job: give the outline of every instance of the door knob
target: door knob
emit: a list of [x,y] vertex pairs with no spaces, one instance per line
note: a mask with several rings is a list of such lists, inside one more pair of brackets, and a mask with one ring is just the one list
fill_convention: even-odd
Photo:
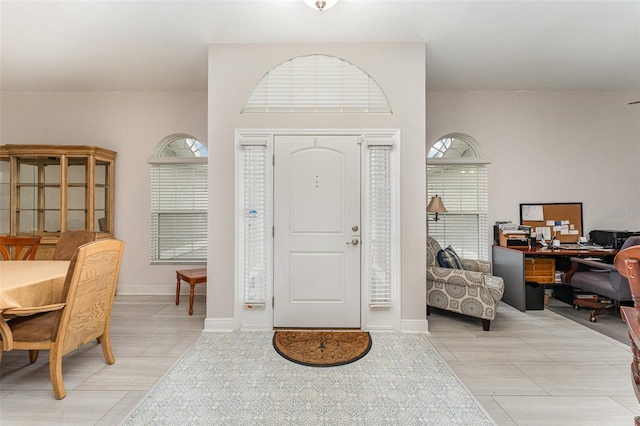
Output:
[[359,242],[358,238],[354,238],[350,241],[352,242],[348,242],[345,244],[349,245],[353,245],[355,246],[359,244]]

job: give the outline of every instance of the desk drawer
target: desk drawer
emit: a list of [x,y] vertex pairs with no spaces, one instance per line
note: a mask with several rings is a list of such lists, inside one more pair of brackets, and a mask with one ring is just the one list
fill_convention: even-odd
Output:
[[549,284],[555,283],[555,260],[551,258],[525,258],[525,281]]

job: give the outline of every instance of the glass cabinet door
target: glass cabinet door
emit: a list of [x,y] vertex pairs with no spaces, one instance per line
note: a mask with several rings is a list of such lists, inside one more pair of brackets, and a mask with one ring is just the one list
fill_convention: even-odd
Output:
[[67,207],[66,230],[80,230],[87,229],[87,188],[88,158],[69,158],[67,164]]
[[61,229],[61,174],[60,159],[47,158],[42,165],[44,179],[40,187],[44,194],[43,198],[39,203],[42,209],[42,228],[43,233],[59,233]]
[[111,213],[110,208],[111,202],[110,198],[111,190],[110,185],[111,175],[110,177],[112,163],[98,160],[95,165],[95,173],[94,204],[95,218],[94,229],[100,232],[111,232],[110,225],[110,217]]
[[18,175],[18,181],[16,186],[17,196],[17,235],[28,235],[48,233],[58,233],[60,229],[60,157],[21,157],[17,159]]
[[10,194],[11,190],[10,185],[10,157],[0,157],[0,235],[9,235],[10,231]]

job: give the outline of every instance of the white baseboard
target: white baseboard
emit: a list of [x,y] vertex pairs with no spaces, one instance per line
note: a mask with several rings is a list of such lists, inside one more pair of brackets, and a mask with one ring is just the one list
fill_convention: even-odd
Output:
[[[159,284],[157,285],[125,285],[117,287],[117,294],[122,295],[175,295],[176,289],[176,285]],[[206,295],[206,285],[197,285],[195,288],[195,295]],[[182,283],[180,295],[189,295],[190,287],[188,283]]]
[[424,320],[401,320],[401,331],[404,333],[429,333],[428,326],[428,322],[425,318]]
[[233,318],[206,318],[204,325],[204,332],[230,332],[234,331],[234,322]]
[[[117,294],[122,295],[143,295],[147,296],[158,295],[175,295],[175,285],[133,285],[119,286],[117,289]],[[235,323],[233,318],[205,318],[204,332],[230,332],[235,330]],[[401,320],[400,325],[400,331],[406,333],[429,333],[428,326],[428,322],[425,318],[424,320]],[[376,326],[365,328],[369,331],[394,331],[393,326]],[[206,286],[196,286],[195,291],[195,295],[206,295]],[[189,285],[184,283],[181,287],[181,295],[189,295]],[[250,326],[242,329],[249,331],[253,330],[257,331],[265,328]]]

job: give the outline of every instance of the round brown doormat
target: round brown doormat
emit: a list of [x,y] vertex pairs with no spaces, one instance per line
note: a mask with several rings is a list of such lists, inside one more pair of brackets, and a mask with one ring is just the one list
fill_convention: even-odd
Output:
[[275,331],[273,339],[273,345],[276,351],[286,359],[305,366],[326,367],[344,365],[355,361],[365,356],[369,351],[372,344],[371,337],[368,332],[354,331]]

